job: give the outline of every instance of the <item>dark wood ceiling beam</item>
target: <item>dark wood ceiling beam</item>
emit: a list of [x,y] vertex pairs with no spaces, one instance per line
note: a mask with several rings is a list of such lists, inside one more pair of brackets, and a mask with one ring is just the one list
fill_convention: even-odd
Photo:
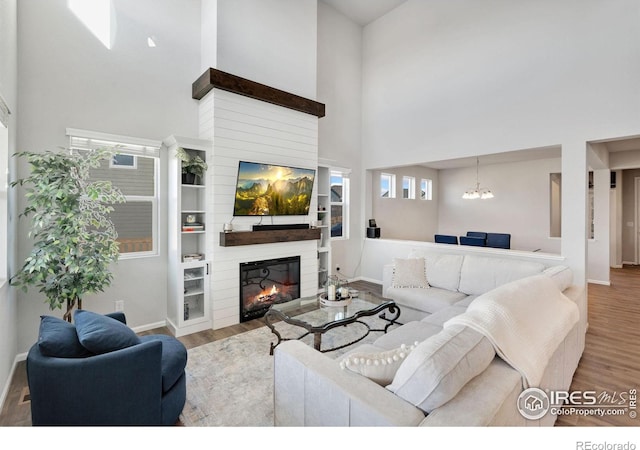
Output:
[[211,89],[215,88],[220,89],[294,110],[315,116],[320,118],[325,116],[325,105],[321,103],[259,83],[243,78],[213,68],[209,68],[192,85],[192,98],[198,100],[202,99]]

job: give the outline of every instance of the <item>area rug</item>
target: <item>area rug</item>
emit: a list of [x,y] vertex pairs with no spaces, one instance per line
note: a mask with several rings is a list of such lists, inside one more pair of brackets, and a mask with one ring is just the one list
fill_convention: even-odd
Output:
[[[222,427],[260,427],[273,426],[274,417],[273,404],[273,356],[269,355],[270,343],[278,341],[267,326],[197,347],[189,350],[186,372],[187,399],[181,418],[182,423],[189,427],[217,426]],[[322,336],[323,349],[349,342],[363,334],[364,326],[357,323],[331,330]],[[356,345],[325,354],[331,358],[337,358],[362,343],[371,342],[380,336],[381,332],[372,332]],[[291,337],[300,335],[305,330],[279,322],[276,326],[283,336]],[[383,328],[386,322],[376,317],[367,317],[362,319],[373,329]],[[302,341],[312,346],[312,336],[307,336]]]

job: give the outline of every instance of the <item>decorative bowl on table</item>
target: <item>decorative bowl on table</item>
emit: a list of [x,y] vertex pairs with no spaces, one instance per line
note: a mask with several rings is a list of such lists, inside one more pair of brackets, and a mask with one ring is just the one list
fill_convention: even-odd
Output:
[[345,298],[341,298],[334,300],[329,300],[326,294],[319,294],[319,300],[322,306],[335,307],[346,306],[350,304],[352,300],[351,295]]

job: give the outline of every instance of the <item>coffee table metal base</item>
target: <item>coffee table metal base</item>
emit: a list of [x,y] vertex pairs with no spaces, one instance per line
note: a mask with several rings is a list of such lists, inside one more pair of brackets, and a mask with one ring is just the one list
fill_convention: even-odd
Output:
[[[312,326],[301,320],[289,317],[276,310],[271,309],[265,314],[264,319],[266,324],[277,338],[277,343],[270,343],[270,355],[273,355],[274,349],[282,342],[288,340],[299,340],[313,333],[314,349],[323,353],[338,350],[354,344],[362,340],[372,332],[382,332],[386,333],[389,327],[395,324],[400,315],[400,310],[394,301],[389,301],[369,310],[359,311],[351,317],[329,322],[321,326]],[[330,330],[340,326],[346,326],[355,323],[360,324],[365,327],[364,333],[361,337],[344,344],[326,349],[321,349],[322,341],[322,335]],[[295,338],[284,338],[276,329],[274,324],[280,321],[303,328],[307,331]],[[382,328],[372,328],[366,323],[358,319],[362,317],[377,315],[388,323]],[[387,318],[387,312],[391,315]]]

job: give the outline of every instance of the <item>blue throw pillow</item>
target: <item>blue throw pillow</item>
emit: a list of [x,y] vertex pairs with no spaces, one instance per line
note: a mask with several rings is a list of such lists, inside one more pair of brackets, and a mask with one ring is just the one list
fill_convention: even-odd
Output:
[[96,354],[106,353],[135,345],[140,343],[140,339],[131,329],[121,322],[113,318],[85,310],[75,310],[74,315],[77,335],[80,342],[85,348]]
[[42,355],[51,357],[72,358],[84,357],[92,355],[86,348],[82,346],[77,336],[76,327],[72,324],[59,318],[51,316],[41,316],[41,321],[39,330],[38,347]]

